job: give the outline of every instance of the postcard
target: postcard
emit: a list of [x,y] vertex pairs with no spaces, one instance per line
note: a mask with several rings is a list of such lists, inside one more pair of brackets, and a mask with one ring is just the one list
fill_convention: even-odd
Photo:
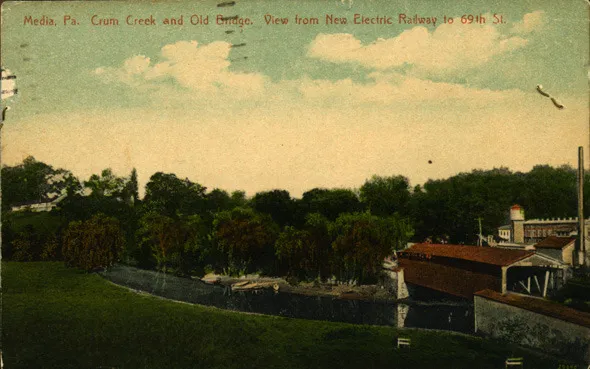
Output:
[[590,178],[585,172],[590,142],[588,79],[589,51],[588,2],[523,1],[287,0],[122,1],[3,1],[1,5],[1,109],[1,360],[7,368],[314,368],[342,367],[437,368],[587,368],[590,363]]

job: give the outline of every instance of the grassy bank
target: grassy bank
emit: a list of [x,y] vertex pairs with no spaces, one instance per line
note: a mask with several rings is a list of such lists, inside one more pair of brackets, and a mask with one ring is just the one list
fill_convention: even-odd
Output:
[[394,341],[398,334],[395,329],[387,327],[373,327],[252,315],[178,303],[138,294],[110,284],[97,275],[91,275],[64,268],[60,263],[10,263],[2,263],[3,311],[3,344],[4,362],[7,368],[96,368],[100,367],[135,368],[386,368],[503,368],[505,357],[514,355],[525,356],[526,368],[558,368],[559,362],[537,357],[488,340],[436,332],[404,331],[401,335],[412,339],[412,349],[405,351],[396,351]]
[[590,312],[590,276],[580,276],[570,279],[564,286],[552,299],[575,309],[587,312]]

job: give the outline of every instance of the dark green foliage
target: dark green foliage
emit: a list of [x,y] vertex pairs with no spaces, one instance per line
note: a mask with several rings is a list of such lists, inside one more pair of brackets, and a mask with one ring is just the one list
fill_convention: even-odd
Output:
[[12,206],[48,201],[52,197],[61,194],[68,186],[77,181],[69,171],[61,169],[55,169],[51,166],[42,162],[37,161],[31,155],[23,160],[22,164],[11,167],[2,167],[2,210],[6,211]]
[[84,222],[79,221],[71,222],[63,235],[63,241],[62,252],[66,265],[88,271],[91,271],[98,268],[105,268],[111,266],[114,262],[118,261],[124,247],[124,237],[118,222],[115,218],[108,217],[102,214],[97,214],[90,219]]
[[206,198],[205,196],[206,188],[197,183],[194,183],[187,179],[181,180],[174,174],[170,174],[159,172],[151,176],[149,181],[146,186],[146,191],[143,203],[144,211],[153,211],[166,216],[176,218],[182,215],[188,215],[201,214],[206,211]]
[[132,204],[136,204],[139,200],[139,191],[138,184],[137,169],[133,168],[128,182],[125,188],[126,193],[128,197],[129,197]]
[[19,232],[11,243],[12,251],[11,259],[17,261],[35,261],[40,259],[42,243],[41,236],[37,233],[32,225],[27,225],[23,231]]
[[212,213],[216,213],[220,211],[229,210],[236,206],[233,204],[233,200],[227,192],[223,190],[216,188],[206,195],[207,205],[208,210]]
[[577,186],[576,181],[577,175],[576,170],[569,166],[563,166],[556,168],[546,165],[540,165],[535,167],[524,176],[524,181],[523,185],[520,189],[522,198],[522,204],[525,208],[525,215],[529,218],[558,217],[568,217],[575,216],[577,212]]
[[320,213],[329,220],[334,221],[341,213],[353,213],[362,210],[362,205],[357,196],[352,190],[344,189],[328,189],[316,188],[303,193],[302,199],[298,201],[299,219],[304,220],[306,215],[310,213]]
[[332,255],[332,236],[330,233],[330,222],[322,215],[318,213],[311,213],[306,216],[306,220],[303,228],[307,235],[309,241],[310,249],[311,270],[307,270],[307,277],[311,279],[317,277],[320,281],[330,276],[331,269],[330,266]]
[[54,261],[61,260],[62,258],[61,245],[60,241],[56,235],[51,235],[45,239],[44,242],[40,257],[40,260],[45,261]]
[[250,209],[242,208],[234,208],[234,210],[217,213],[214,222],[214,238],[217,250],[223,255],[223,260],[219,260],[219,266],[223,268],[230,274],[238,274],[255,272],[259,271],[268,273],[272,273],[275,268],[274,245],[279,232],[278,227],[268,215],[257,213]]
[[115,176],[111,169],[107,168],[102,171],[100,176],[96,174],[91,175],[88,181],[84,181],[84,187],[90,189],[92,196],[102,197],[106,196],[118,198],[122,198],[126,187],[126,181],[124,178]]
[[263,192],[259,192],[252,198],[251,203],[252,207],[258,212],[270,215],[273,220],[281,227],[292,223],[294,210],[294,202],[291,198],[289,192],[284,190],[272,190],[274,191]]
[[209,228],[198,215],[180,218],[173,218],[150,211],[139,220],[139,228],[137,232],[137,239],[140,245],[134,256],[141,267],[155,267],[159,270],[176,272],[182,274],[188,274],[196,270],[202,271],[202,263],[210,247],[209,234]]
[[120,198],[116,197],[98,195],[84,196],[79,194],[75,194],[65,199],[61,204],[60,202],[59,210],[62,216],[70,221],[79,220],[86,220],[95,214],[102,213],[114,217],[121,220],[125,220],[129,214],[129,208],[128,204],[120,200]]
[[246,195],[244,191],[233,191],[231,195],[231,198],[233,207],[242,207],[246,206],[247,202],[247,200]]
[[341,280],[355,280],[361,283],[369,282],[375,280],[382,268],[383,260],[397,249],[402,248],[413,234],[412,227],[398,217],[391,217],[383,218],[374,216],[369,213],[356,213],[354,214],[342,214],[334,223],[331,229],[333,240],[332,247],[334,252],[333,263],[335,275]]
[[[430,180],[424,184],[424,188],[416,188],[411,199],[411,215],[416,227],[416,240],[421,241],[430,237],[435,241],[444,239],[454,243],[477,243],[478,223],[477,218],[482,217],[483,235],[495,234],[497,227],[507,223],[510,205],[518,204],[524,207],[526,219],[553,217],[574,217],[577,213],[576,171],[568,166],[554,168],[545,165],[537,166],[527,173],[514,173],[506,168],[487,170],[475,170],[469,173],[461,173],[444,180]],[[590,184],[590,176],[586,176],[586,189]],[[589,203],[586,197],[585,204]]]
[[61,246],[59,236],[62,223],[60,218],[54,214],[48,213],[18,213],[10,215],[2,227],[3,239],[2,251],[4,257],[10,260],[21,261],[44,261],[61,260]]
[[[145,268],[160,267],[169,271],[200,274],[207,264],[217,271],[230,270],[234,273],[256,271],[308,280],[329,278],[335,273],[339,278],[372,279],[377,266],[376,257],[385,254],[385,248],[361,263],[358,254],[376,239],[373,225],[390,222],[384,218],[393,216],[397,231],[391,236],[395,244],[389,250],[403,247],[408,235],[414,233],[412,241],[427,241],[475,244],[478,239],[478,219],[481,219],[483,235],[495,234],[498,227],[507,223],[510,205],[517,204],[523,205],[527,218],[576,216],[576,172],[570,167],[537,166],[527,173],[512,172],[506,168],[461,173],[445,179],[431,180],[410,190],[408,179],[400,175],[374,176],[363,184],[359,190],[315,188],[304,193],[300,199],[293,199],[286,190],[259,192],[249,201],[241,190],[230,194],[219,188],[207,193],[205,187],[171,173],[156,172],[147,184],[144,200],[139,200],[137,171],[133,169],[128,177],[118,177],[109,168],[91,176],[83,185],[91,194],[85,194],[79,181],[65,170],[56,169],[29,156],[21,165],[3,168],[5,205],[22,201],[44,201],[49,191],[68,194],[51,213],[17,213],[5,216],[3,256],[23,260],[52,260],[60,258],[62,234],[67,224],[74,221],[85,222],[98,213],[118,220],[123,233],[125,246],[120,256],[123,262]],[[382,220],[369,222],[372,226],[346,225],[335,221],[344,214],[353,214],[363,211]],[[590,199],[590,174],[586,179],[586,205]]]
[[139,228],[137,232],[137,239],[139,243],[139,254],[134,255],[139,259],[140,266],[155,266],[160,270],[166,270],[166,267],[171,266],[173,254],[178,254],[181,248],[184,238],[182,226],[181,222],[164,215],[161,215],[155,212],[149,212],[142,217],[139,221]]
[[373,215],[382,216],[389,216],[395,213],[407,215],[409,212],[410,195],[409,186],[409,181],[406,177],[400,176],[382,177],[378,176],[374,176],[369,180],[367,180],[360,189],[360,199],[367,207]]
[[13,232],[17,233],[23,231],[29,226],[31,226],[43,235],[47,235],[56,234],[60,229],[67,225],[66,221],[56,212],[15,212],[5,214],[3,218],[3,232],[8,228],[12,229]]
[[555,295],[551,297],[554,300],[576,309],[590,313],[590,277],[586,276],[580,276],[568,280],[566,284]]
[[282,271],[286,271],[287,278],[296,277],[299,279],[304,279],[309,271],[314,271],[313,260],[313,245],[308,232],[303,230],[298,230],[291,226],[287,226],[280,234],[275,244],[275,252],[278,259],[282,264]]

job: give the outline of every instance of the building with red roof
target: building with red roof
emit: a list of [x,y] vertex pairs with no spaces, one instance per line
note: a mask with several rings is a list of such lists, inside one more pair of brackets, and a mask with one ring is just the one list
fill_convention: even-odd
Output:
[[408,249],[398,253],[398,264],[404,271],[405,282],[414,285],[460,297],[472,299],[475,292],[486,289],[503,293],[510,291],[525,291],[530,294],[534,293],[545,296],[548,290],[556,287],[563,278],[567,265],[555,259],[534,251],[460,245],[422,243],[414,245]]
[[535,244],[534,247],[539,254],[542,254],[553,258],[569,265],[573,265],[573,259],[576,241],[576,237],[566,237],[550,236]]

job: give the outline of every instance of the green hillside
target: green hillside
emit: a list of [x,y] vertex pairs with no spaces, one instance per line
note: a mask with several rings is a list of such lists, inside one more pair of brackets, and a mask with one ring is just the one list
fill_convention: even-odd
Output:
[[60,263],[23,263],[10,262],[2,264],[3,310],[3,344],[4,362],[7,368],[166,368],[391,368],[502,368],[506,357],[516,355],[525,357],[526,368],[557,368],[560,362],[543,359],[522,351],[516,351],[492,341],[452,334],[411,330],[399,334],[412,339],[411,350],[398,351],[393,344],[399,332],[392,328],[354,325],[245,314],[174,302],[135,293],[109,283],[96,274],[87,274],[63,267]]

